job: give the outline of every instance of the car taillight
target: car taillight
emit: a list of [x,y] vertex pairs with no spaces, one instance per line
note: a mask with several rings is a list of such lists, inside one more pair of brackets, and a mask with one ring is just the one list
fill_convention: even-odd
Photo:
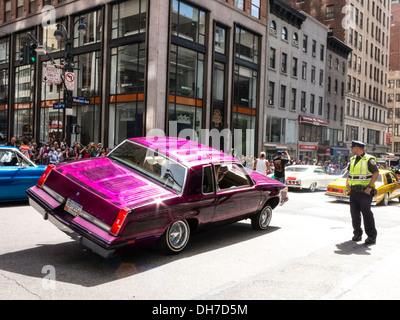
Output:
[[117,217],[114,222],[111,228],[110,233],[114,235],[115,236],[117,236],[126,218],[130,211],[128,208],[122,208],[119,212]]
[[47,166],[47,167],[40,178],[37,184],[37,186],[41,187],[43,186],[51,171],[54,169],[55,165],[51,164]]

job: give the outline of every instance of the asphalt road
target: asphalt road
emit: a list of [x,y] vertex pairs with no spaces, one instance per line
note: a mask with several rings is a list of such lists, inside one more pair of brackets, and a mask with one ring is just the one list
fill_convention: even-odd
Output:
[[335,201],[320,191],[315,193],[303,192],[289,192],[290,201],[275,210],[271,224],[267,231],[252,231],[249,220],[210,230],[193,236],[185,251],[176,256],[164,256],[155,248],[151,247],[106,260],[81,247],[67,237],[26,203],[0,204],[0,299],[22,299],[37,300],[60,299],[147,299],[151,300],[174,299],[262,300],[277,299],[400,299],[400,205],[399,201],[391,202],[388,207],[373,207],[378,233],[377,245],[367,247],[362,242],[356,243],[351,241],[352,231],[348,204]]

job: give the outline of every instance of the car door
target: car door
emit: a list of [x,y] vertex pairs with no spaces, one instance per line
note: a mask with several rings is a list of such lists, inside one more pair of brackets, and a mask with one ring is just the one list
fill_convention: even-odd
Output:
[[27,198],[26,190],[34,185],[38,180],[40,176],[40,172],[34,168],[37,168],[23,158],[17,151],[8,151],[8,155],[7,161],[2,162],[3,166],[0,166],[0,200],[18,200]]
[[386,182],[387,183],[386,188],[387,192],[389,192],[389,200],[394,199],[400,196],[400,187],[395,176],[390,172],[389,172],[385,174]]
[[314,171],[313,174],[318,184],[318,187],[321,188],[326,188],[333,179],[332,180],[332,176],[328,175],[324,170],[322,167],[317,167],[312,171]]
[[[232,220],[244,216],[249,215],[256,212],[260,202],[260,191],[256,189],[254,183],[242,166],[236,163],[222,163],[214,166],[217,190],[216,191],[215,213],[212,221],[216,222]],[[218,176],[218,172],[222,172],[221,168],[228,169],[224,176],[225,177]]]

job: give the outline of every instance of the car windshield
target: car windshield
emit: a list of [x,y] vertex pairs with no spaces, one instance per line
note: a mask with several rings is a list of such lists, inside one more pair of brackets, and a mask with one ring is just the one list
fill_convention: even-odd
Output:
[[110,153],[109,157],[126,165],[146,175],[179,192],[182,192],[186,174],[186,168],[175,161],[170,159],[164,155],[146,147],[130,141],[125,141]]
[[305,172],[310,169],[306,167],[300,167],[292,166],[290,167],[286,167],[286,169],[287,173],[288,171],[293,172]]

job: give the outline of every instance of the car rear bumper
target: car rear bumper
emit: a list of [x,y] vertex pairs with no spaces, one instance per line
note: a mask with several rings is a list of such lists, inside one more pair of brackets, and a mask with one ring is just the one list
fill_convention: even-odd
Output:
[[[337,194],[334,194],[326,192],[325,195],[328,196],[333,197],[340,201],[349,202],[350,202],[350,198],[351,197]],[[376,206],[377,202],[376,198],[373,198],[371,204]]]
[[[78,223],[80,218],[78,217],[69,221],[63,220],[60,216],[56,214],[62,204],[53,199],[45,192],[39,188],[33,187],[27,191],[29,199],[29,203],[35,210],[39,212],[44,219],[49,221],[53,224],[60,230],[82,245],[92,250],[96,253],[105,258],[110,257],[116,253],[116,248],[111,247],[111,244],[103,240],[103,241],[91,231],[85,229],[82,225],[74,224],[74,220],[78,218]],[[91,229],[98,228],[92,224]],[[86,226],[89,223],[85,221]]]

